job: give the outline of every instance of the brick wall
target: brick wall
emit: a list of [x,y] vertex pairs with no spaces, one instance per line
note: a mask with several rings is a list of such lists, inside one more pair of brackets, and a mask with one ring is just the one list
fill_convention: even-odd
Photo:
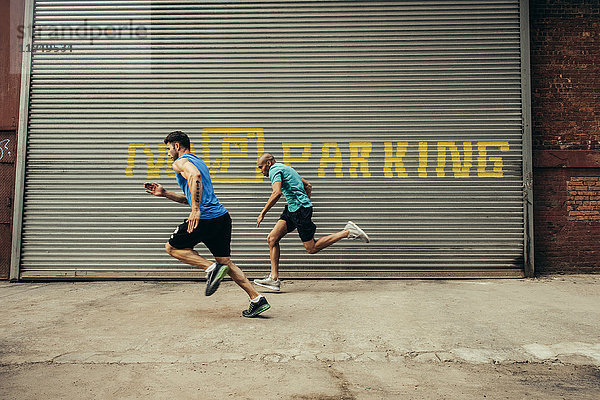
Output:
[[21,54],[19,50],[19,41],[18,26],[23,24],[24,8],[25,0],[13,0],[9,1],[0,1],[0,279],[8,279],[11,253],[13,206],[14,200],[15,164],[18,117],[19,119],[20,81],[20,74]]
[[532,102],[532,124],[533,128],[535,264],[537,274],[555,272],[600,272],[600,55],[600,1],[530,0]]
[[571,221],[596,221],[600,220],[600,180],[598,176],[582,176],[580,177],[571,177],[567,182],[567,219]]
[[14,198],[15,164],[16,146],[16,131],[0,131],[0,245],[0,279],[7,279],[9,275],[9,270],[11,255],[12,222]]

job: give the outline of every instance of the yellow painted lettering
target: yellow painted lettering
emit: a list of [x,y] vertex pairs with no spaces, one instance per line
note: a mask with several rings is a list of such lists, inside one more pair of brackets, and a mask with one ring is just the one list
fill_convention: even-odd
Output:
[[[335,164],[334,171],[337,177],[343,177],[342,169],[343,165],[342,159],[341,152],[336,142],[329,142],[323,144],[322,149],[322,156],[320,162],[320,166],[318,170],[318,177],[325,177],[325,171],[329,163]],[[334,155],[329,155],[332,151]]]
[[139,148],[144,152],[146,156],[147,170],[147,178],[150,179],[160,178],[160,170],[164,165],[164,158],[161,166],[160,160],[155,165],[154,160],[154,156],[149,146],[144,143],[130,143],[128,147],[128,155],[126,171],[125,170],[126,176],[133,177],[133,170],[135,166],[135,158],[136,152]]
[[[248,156],[248,138],[230,137],[224,137],[222,144],[222,154],[221,167],[219,172],[223,173],[227,173],[230,163],[230,158],[244,158]],[[238,149],[238,151],[234,151],[233,149]]]
[[371,173],[369,172],[368,161],[369,155],[372,149],[372,143],[368,142],[349,142],[350,154],[350,166],[349,171],[352,178],[358,177],[357,168],[360,164],[360,170],[363,177],[371,177]]
[[461,156],[457,146],[456,146],[455,142],[438,142],[438,165],[436,169],[438,178],[445,176],[446,153],[449,149],[452,160],[452,169],[456,178],[469,177],[471,166],[472,168],[472,146],[471,142],[463,142],[464,156],[464,164],[461,160]]
[[163,143],[159,143],[158,148],[159,149],[157,163],[157,167],[165,171],[169,177],[175,177],[176,175],[172,168],[172,163],[168,155],[168,149],[167,145]]
[[[495,147],[499,148],[501,152],[505,152],[509,151],[509,145],[508,141],[483,141],[477,143],[478,149],[478,176],[483,177],[494,177],[499,178],[503,177],[503,158],[498,156],[490,157],[487,156],[487,147]],[[488,158],[493,163],[492,172],[486,171]]]
[[125,172],[126,176],[131,177],[133,177],[133,170],[135,166],[135,158],[136,150],[139,148],[144,148],[146,145],[142,143],[129,143],[128,150],[127,166]]
[[[257,129],[248,133],[248,137],[249,139],[253,138],[256,139],[256,147],[257,161],[260,156],[265,152],[264,147],[264,133],[263,129]],[[263,181],[263,176],[261,170],[257,167],[255,167],[255,181]],[[256,161],[255,164],[256,166]]]
[[205,163],[209,169],[209,171],[211,167],[210,152],[210,146],[209,148],[210,138],[209,134],[210,133],[205,130],[203,130],[201,135],[202,137],[201,145],[202,151],[202,158]]
[[[282,142],[283,154],[283,163],[289,166],[294,162],[307,162],[311,155],[311,143],[307,142]],[[301,148],[302,150],[301,157],[292,157],[292,150],[297,148]]]
[[418,169],[418,173],[419,177],[427,177],[428,152],[428,143],[426,142],[419,142],[418,152],[419,156],[418,163],[419,164]]
[[403,161],[402,161],[405,155],[408,146],[408,142],[396,142],[396,154],[394,157],[393,146],[393,142],[384,142],[384,152],[385,156],[384,163],[384,176],[388,178],[393,178],[394,174],[392,170],[392,166],[395,166],[396,173],[398,174],[398,177],[408,177]]
[[[256,144],[256,161],[264,152],[264,133],[262,128],[204,128],[202,132],[202,157],[204,161],[210,169],[211,174],[228,173],[231,158],[240,158],[249,157],[252,152],[249,141],[254,140]],[[250,177],[223,178],[217,177],[212,178],[213,182],[239,183],[248,182],[261,182],[264,177],[254,161],[255,170],[254,176]],[[222,154],[222,158],[217,158],[211,162],[210,157],[210,148],[209,144],[211,135],[224,135],[221,146]],[[245,137],[233,136],[230,135],[245,135]]]

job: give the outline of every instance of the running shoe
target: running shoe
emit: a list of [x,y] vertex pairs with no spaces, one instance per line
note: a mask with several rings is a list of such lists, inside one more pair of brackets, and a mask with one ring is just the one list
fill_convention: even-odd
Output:
[[281,284],[280,280],[273,280],[271,276],[271,275],[268,276],[262,279],[256,279],[253,281],[256,285],[276,291],[280,291],[281,285]]
[[359,227],[354,223],[352,221],[348,221],[344,229],[349,231],[349,234],[348,239],[356,240],[360,240],[363,242],[368,243],[370,240],[367,234]]
[[208,296],[212,295],[218,288],[221,282],[227,273],[229,269],[228,265],[224,264],[219,264],[215,263],[215,267],[208,273],[207,278],[207,283],[205,295]]
[[250,304],[248,310],[243,310],[242,313],[243,317],[252,318],[257,316],[271,307],[264,296],[261,296],[258,302],[254,302],[250,301]]

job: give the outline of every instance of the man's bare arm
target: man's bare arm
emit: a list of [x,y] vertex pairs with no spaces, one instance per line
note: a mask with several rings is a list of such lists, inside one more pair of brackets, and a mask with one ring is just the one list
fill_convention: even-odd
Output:
[[176,192],[166,191],[166,195],[165,196],[166,198],[176,202],[184,204],[188,204],[188,202],[187,198],[183,192]]
[[257,219],[257,228],[260,224],[269,210],[275,205],[282,195],[282,185],[281,181],[273,182],[272,188],[273,190],[263,209],[259,215]]
[[168,199],[179,203],[186,204],[188,203],[185,194],[182,192],[174,192],[166,190],[163,186],[155,182],[145,182],[144,185],[146,192],[158,197],[164,197]]
[[312,186],[306,179],[302,178],[301,179],[304,186],[305,192],[306,192],[308,197],[311,198],[312,188]]

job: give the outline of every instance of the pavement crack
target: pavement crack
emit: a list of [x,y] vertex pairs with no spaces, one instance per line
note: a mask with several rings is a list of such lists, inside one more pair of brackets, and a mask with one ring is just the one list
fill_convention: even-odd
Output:
[[339,397],[335,395],[335,399],[344,400],[356,400],[355,395],[351,392],[350,388],[350,384],[342,372],[337,369],[331,364],[327,364],[327,370],[331,376],[335,381],[341,393]]

